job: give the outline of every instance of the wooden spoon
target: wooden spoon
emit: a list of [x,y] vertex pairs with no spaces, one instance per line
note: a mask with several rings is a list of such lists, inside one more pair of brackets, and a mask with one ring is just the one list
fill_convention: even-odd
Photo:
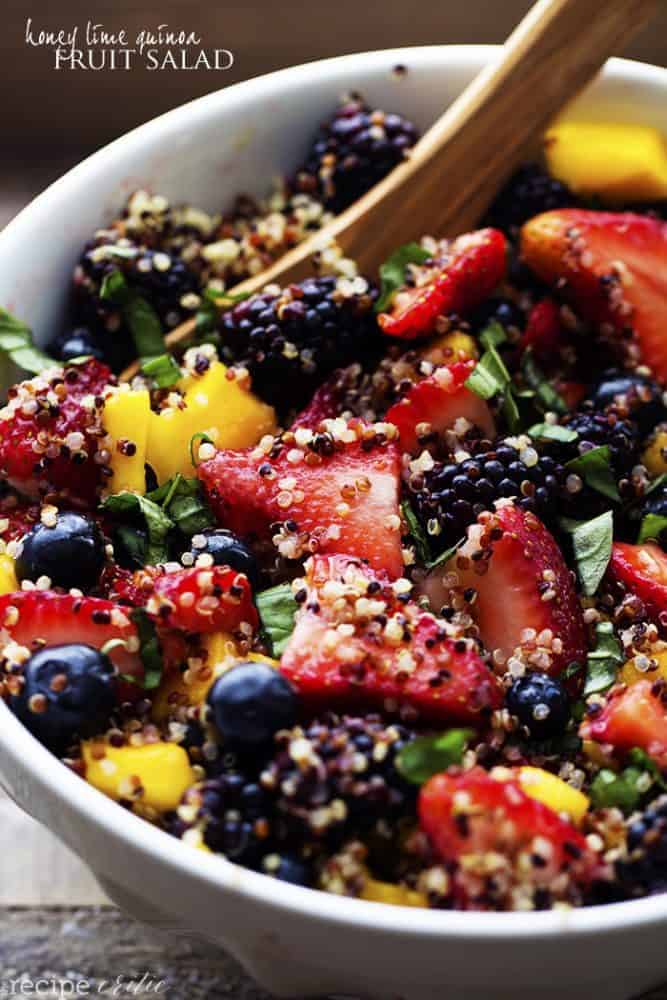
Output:
[[[529,143],[536,140],[556,113],[589,82],[610,55],[648,21],[658,4],[655,0],[538,0],[507,40],[497,59],[484,68],[414,147],[408,159],[328,225],[284,255],[271,267],[236,286],[232,291],[254,293],[267,284],[297,282],[312,272],[311,256],[334,240],[348,256],[357,261],[361,273],[375,274],[381,263],[399,246],[424,235],[453,236],[475,225],[503,182],[521,160]],[[192,318],[171,331],[164,340],[170,348],[192,335],[195,323]],[[127,379],[138,371],[136,362],[121,375]]]

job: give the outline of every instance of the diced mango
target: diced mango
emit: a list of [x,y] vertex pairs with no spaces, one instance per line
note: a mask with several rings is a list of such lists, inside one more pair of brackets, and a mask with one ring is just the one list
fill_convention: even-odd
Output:
[[532,766],[524,766],[519,769],[518,779],[521,787],[525,794],[541,802],[556,812],[565,813],[577,824],[582,820],[590,805],[590,801],[587,796],[550,772]]
[[0,595],[12,593],[20,589],[16,576],[14,561],[9,555],[3,552],[0,556]]
[[471,335],[459,330],[453,330],[433,340],[427,345],[422,354],[424,359],[436,365],[451,364],[457,361],[470,360],[477,360],[479,356],[476,341]]
[[108,486],[108,492],[113,493],[124,491],[144,493],[146,488],[145,477],[146,452],[151,411],[149,394],[147,390],[131,390],[117,393],[108,397],[105,403],[103,421],[106,431],[113,439],[110,464],[113,474]]
[[549,173],[566,184],[577,194],[588,196],[596,195],[609,202],[648,201],[667,197],[667,144],[659,131],[648,126],[564,121],[555,125],[547,131],[545,138],[545,155]]
[[[219,448],[239,449],[253,445],[263,436],[276,430],[276,417],[273,408],[262,402],[237,380],[228,378],[226,366],[215,361],[201,377],[190,375],[177,386],[185,392],[185,409],[168,408],[159,413],[151,413],[147,451],[147,461],[155,472],[159,483],[163,483],[179,472],[191,476],[194,471],[190,451],[190,444],[195,433],[206,433]],[[193,450],[196,456],[198,446],[196,442]]]
[[[619,680],[628,685],[636,684],[639,681],[648,679],[653,680],[663,679],[667,681],[667,650],[651,651],[646,657],[641,654],[626,661],[620,671]],[[638,668],[649,658],[657,662],[657,668],[648,671]]]
[[667,472],[667,430],[661,424],[651,438],[647,447],[642,455],[642,463],[646,468],[650,476],[653,478]]
[[172,810],[178,806],[185,791],[196,779],[186,751],[176,743],[160,742],[135,747],[131,746],[113,747],[98,740],[91,740],[82,742],[82,751],[86,780],[100,791],[115,800],[124,799],[135,801],[161,812]]
[[380,902],[392,905],[399,905],[413,907],[428,907],[428,898],[422,893],[403,886],[376,880],[370,877],[365,880],[364,887],[360,895],[362,899],[374,902]]

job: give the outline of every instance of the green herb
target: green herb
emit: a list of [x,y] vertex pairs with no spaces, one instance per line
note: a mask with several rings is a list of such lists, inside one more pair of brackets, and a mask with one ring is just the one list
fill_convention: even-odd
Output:
[[226,292],[217,292],[207,287],[202,294],[203,302],[195,316],[195,333],[198,339],[204,337],[215,330],[220,315],[240,302],[250,297],[251,293],[247,292],[232,293]]
[[588,486],[610,499],[619,502],[620,498],[614,474],[611,465],[611,452],[608,445],[604,445],[589,450],[566,463],[566,469],[580,476]]
[[197,463],[194,452],[194,447],[197,442],[204,443],[214,444],[213,440],[209,435],[204,432],[197,432],[191,436],[189,447],[189,451],[192,465],[196,468],[198,463]]
[[667,516],[653,513],[649,513],[642,518],[639,534],[637,541],[640,543],[649,540],[659,540],[662,533],[667,530]]
[[426,564],[426,569],[430,571],[449,561],[466,541],[466,537],[465,536],[444,551],[434,559]]
[[27,372],[36,374],[59,363],[51,358],[34,345],[31,329],[24,323],[17,319],[4,309],[0,308],[0,353],[5,355],[20,368]]
[[460,764],[469,741],[475,735],[472,729],[452,729],[440,735],[419,737],[406,744],[399,752],[395,761],[396,768],[405,779],[417,785],[422,785],[435,774],[442,772],[452,765]]
[[514,432],[519,428],[520,420],[519,411],[513,393],[511,377],[495,346],[500,342],[493,323],[483,331],[481,337],[487,348],[465,383],[466,387],[482,398],[487,400],[496,395],[502,395],[502,409],[510,431]]
[[375,312],[382,312],[389,306],[396,291],[404,284],[406,268],[409,264],[422,264],[433,255],[416,243],[412,242],[400,247],[381,265],[379,270],[381,281],[381,287],[380,296],[375,305]]
[[160,505],[178,530],[187,537],[200,533],[214,526],[215,521],[205,501],[204,502],[200,481],[194,478],[187,478],[179,473],[157,489],[147,494],[146,499]]
[[507,336],[505,331],[501,324],[496,320],[492,320],[479,335],[479,339],[482,345],[487,349],[496,348],[507,341]]
[[650,774],[658,786],[663,790],[667,789],[667,785],[663,773],[652,758],[641,748],[635,747],[630,750],[628,754],[628,761],[633,765],[642,769]]
[[96,253],[100,253],[106,257],[114,257],[122,259],[135,259],[139,252],[138,248],[113,245],[104,245],[96,249]]
[[466,387],[486,401],[502,391],[502,386],[497,380],[491,368],[486,365],[485,361],[486,355],[483,355],[468,378],[465,383]]
[[559,414],[564,414],[568,412],[567,404],[548,381],[542,371],[535,362],[531,349],[524,350],[521,361],[521,370],[526,383],[535,393],[534,399],[537,407],[545,412],[555,412]]
[[147,529],[148,539],[145,555],[146,564],[153,565],[168,561],[167,537],[170,530],[174,527],[174,523],[159,505],[147,498],[130,492],[122,492],[107,497],[103,500],[101,505],[103,509],[121,517],[139,517],[143,519]]
[[147,561],[146,555],[147,549],[146,539],[133,526],[121,524],[116,527],[114,539],[116,546],[119,542],[131,560],[137,567],[142,568],[146,565]]
[[141,368],[142,373],[152,380],[158,388],[169,388],[177,383],[181,377],[181,370],[173,355],[165,353],[149,359],[143,362]]
[[114,269],[103,278],[99,297],[119,307],[123,317],[132,335],[137,354],[141,357],[151,358],[164,353],[164,339],[160,319],[151,304],[127,284],[125,277],[120,270]]
[[427,537],[408,499],[401,502],[401,511],[409,529],[409,533],[415,544],[415,549],[417,556],[423,563],[428,564],[432,557],[431,548]]
[[[163,661],[161,648],[155,627],[144,608],[136,608],[131,613],[131,617],[137,629],[140,645],[139,652],[144,668],[143,689],[148,691],[155,690],[159,685],[162,677]],[[136,679],[129,677],[125,679],[136,682]]]
[[618,807],[626,814],[633,812],[639,804],[643,793],[637,785],[645,772],[633,767],[628,767],[618,774],[611,770],[606,768],[600,770],[591,784],[589,793],[594,809]]
[[571,443],[577,440],[578,436],[577,432],[567,427],[562,426],[558,424],[542,423],[538,423],[529,428],[527,432],[530,436],[537,439],[550,440],[565,443]]
[[611,511],[607,511],[597,517],[585,522],[574,522],[563,519],[561,523],[565,529],[571,533],[574,553],[578,573],[584,594],[591,596],[595,593],[605,573],[611,557],[613,538],[613,515]]
[[293,595],[291,585],[287,583],[283,583],[266,590],[256,595],[256,604],[259,615],[264,636],[274,657],[280,657],[286,647],[294,628],[294,616],[298,607]]
[[614,634],[613,627],[610,622],[601,622],[596,625],[596,648],[587,655],[587,673],[583,693],[586,697],[606,690],[615,683],[618,667],[625,661],[621,646]]
[[657,489],[667,486],[667,473],[662,473],[655,479],[650,483],[648,487],[645,491],[645,496],[653,492]]

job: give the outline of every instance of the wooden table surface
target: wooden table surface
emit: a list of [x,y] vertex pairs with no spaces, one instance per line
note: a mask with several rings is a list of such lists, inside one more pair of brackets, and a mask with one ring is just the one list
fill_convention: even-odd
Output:
[[[91,996],[104,981],[140,981],[145,972],[166,984],[161,995],[177,1000],[269,1000],[269,996],[254,983],[231,957],[202,943],[172,937],[139,924],[112,907],[88,870],[45,829],[21,812],[0,790],[0,998],[4,981],[24,976],[30,979],[65,980],[67,984],[89,980]],[[46,164],[37,161],[29,170],[0,166],[0,229],[32,197],[76,161],[76,156],[66,156]],[[643,1000],[667,1000],[667,986],[644,996]],[[51,993],[39,992],[45,1000],[55,1000],[68,994],[55,987]],[[156,997],[149,984],[137,988],[136,997]]]

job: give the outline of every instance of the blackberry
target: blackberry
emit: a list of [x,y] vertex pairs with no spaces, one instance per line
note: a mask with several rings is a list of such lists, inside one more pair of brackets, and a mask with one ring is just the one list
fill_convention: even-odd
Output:
[[650,433],[657,424],[667,419],[667,408],[663,399],[663,390],[659,385],[646,376],[631,372],[626,372],[614,369],[605,372],[591,388],[589,394],[590,403],[594,409],[600,411],[613,405],[618,412],[625,411],[637,424],[643,437]]
[[353,361],[369,361],[376,356],[381,340],[373,309],[377,292],[362,279],[355,279],[353,286],[359,285],[359,291],[350,290],[350,284],[332,276],[309,278],[280,292],[265,292],[240,303],[222,315],[219,328],[222,340],[221,359],[227,363],[247,367],[252,377],[253,391],[284,414],[288,396],[290,407],[299,408],[309,400],[315,388],[335,370]]
[[636,814],[630,819],[627,834],[627,856],[618,861],[616,865],[617,877],[626,897],[638,897],[667,891],[667,795],[661,795],[648,806],[640,816]]
[[400,725],[388,725],[375,715],[352,717],[329,714],[320,721],[313,721],[305,730],[299,727],[276,736],[276,755],[260,777],[264,788],[273,792],[277,809],[295,840],[302,843],[310,839],[338,843],[347,838],[370,833],[380,820],[392,825],[400,819],[414,814],[416,789],[402,778],[395,767],[396,755],[412,735]]
[[486,224],[499,228],[514,236],[525,222],[536,215],[549,210],[577,206],[578,200],[566,185],[547,174],[542,167],[533,162],[522,166],[513,174],[494,200],[489,209],[485,220]]
[[566,421],[566,426],[578,434],[577,441],[568,446],[568,457],[572,458],[594,448],[609,445],[613,470],[619,476],[628,475],[638,460],[639,452],[639,435],[637,425],[632,421],[620,418],[612,409],[602,413],[591,410],[584,409]]
[[411,122],[399,115],[372,109],[356,95],[341,104],[331,119],[323,123],[304,164],[296,173],[292,186],[298,191],[319,197],[327,209],[335,213],[345,209],[385,176],[404,159],[406,152],[417,142],[418,132]]
[[412,475],[408,484],[411,502],[435,551],[442,551],[458,541],[482,511],[492,509],[494,502],[502,498],[516,497],[519,506],[534,513],[547,523],[556,516],[565,478],[564,468],[551,456],[539,453],[529,437],[500,439],[494,449],[457,462],[453,461],[436,462],[430,470]]

